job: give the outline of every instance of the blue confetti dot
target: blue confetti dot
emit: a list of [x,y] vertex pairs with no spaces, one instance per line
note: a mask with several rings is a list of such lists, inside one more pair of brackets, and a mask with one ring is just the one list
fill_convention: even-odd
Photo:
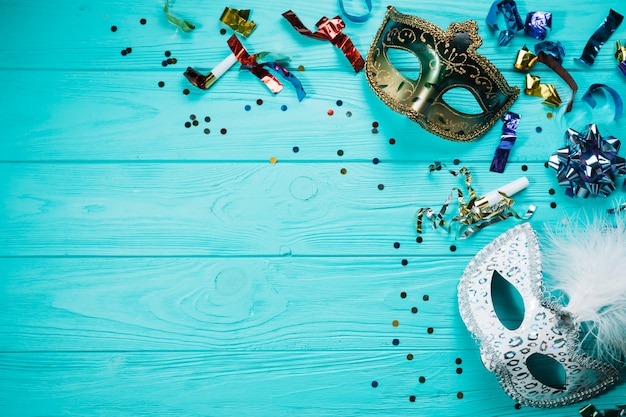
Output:
[[281,108],[282,111],[286,111],[287,110],[287,106],[286,105],[282,105]]
[[251,106],[249,105],[245,105],[244,109],[247,111],[250,111],[251,110]]
[[372,164],[377,164],[381,161],[377,158],[373,158],[372,162],[374,163]]
[[374,380],[374,381],[371,382],[371,386],[374,388],[376,388],[378,386],[378,382]]
[[337,100],[336,103],[337,106],[342,106],[343,103],[342,100]]
[[298,153],[299,152],[299,148],[298,146],[294,146],[293,149],[292,149],[294,153]]
[[395,346],[399,345],[400,341],[399,343],[399,339],[393,339],[392,344]]
[[543,132],[542,131],[542,127],[538,126],[536,128],[536,132],[539,133]]

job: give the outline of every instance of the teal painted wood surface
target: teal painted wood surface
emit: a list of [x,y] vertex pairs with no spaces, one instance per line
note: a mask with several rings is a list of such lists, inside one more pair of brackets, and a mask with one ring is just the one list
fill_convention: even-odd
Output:
[[[412,219],[419,207],[439,207],[460,180],[444,171],[428,173],[428,165],[437,160],[452,168],[455,158],[471,170],[476,190],[483,193],[526,174],[532,184],[515,198],[519,212],[535,203],[538,211],[530,221],[539,233],[570,216],[599,214],[625,196],[622,190],[605,199],[568,199],[544,161],[563,144],[564,130],[594,122],[606,133],[621,137],[625,122],[613,120],[610,103],[602,98],[592,111],[580,99],[591,83],[606,82],[626,98],[626,79],[615,70],[613,41],[626,38],[626,28],[622,25],[599,53],[593,68],[583,68],[572,62],[611,8],[626,14],[623,4],[616,0],[593,7],[580,0],[552,6],[538,1],[517,2],[521,13],[542,9],[553,12],[554,28],[547,39],[562,41],[567,51],[565,65],[580,86],[572,114],[542,106],[540,98],[521,95],[511,109],[523,116],[505,174],[489,173],[489,164],[500,137],[499,123],[475,143],[453,143],[436,137],[385,106],[373,95],[362,73],[355,74],[336,47],[298,35],[280,15],[292,8],[310,29],[322,17],[340,14],[335,0],[228,4],[190,0],[173,2],[172,12],[197,24],[195,32],[183,34],[165,20],[160,1],[90,3],[66,0],[57,3],[4,1],[1,52],[0,237],[0,415],[5,416],[451,416],[577,416],[580,404],[549,410],[516,407],[480,361],[478,349],[458,315],[455,287],[465,266],[479,249],[518,221],[512,219],[493,226],[465,241],[428,229],[418,245]],[[258,28],[244,43],[250,52],[273,51],[292,56],[291,67],[309,95],[299,104],[290,85],[274,97],[250,73],[231,70],[206,93],[191,87],[181,74],[188,65],[208,71],[228,53],[219,17],[225,7],[250,8]],[[524,75],[511,68],[518,48],[535,40],[520,33],[508,47],[499,47],[483,21],[491,2],[481,0],[467,8],[452,0],[424,4],[401,0],[393,4],[401,11],[416,14],[445,28],[453,21],[476,19],[484,43],[479,51],[491,60],[511,84],[523,87]],[[376,2],[371,18],[365,24],[348,22],[345,31],[365,55],[387,6]],[[601,410],[626,402],[624,383],[592,400]],[[532,71],[555,85],[565,101],[570,94],[566,84],[540,63]],[[415,62],[400,58],[397,65],[415,72]],[[179,63],[162,67],[166,49]],[[196,114],[200,126],[183,127]],[[359,11],[358,1],[345,4]]]

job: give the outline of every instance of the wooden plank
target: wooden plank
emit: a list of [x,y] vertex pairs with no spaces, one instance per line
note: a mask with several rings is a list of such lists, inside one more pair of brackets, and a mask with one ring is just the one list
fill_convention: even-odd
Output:
[[[262,164],[249,163],[143,164],[0,164],[0,180],[5,186],[0,204],[0,238],[4,243],[0,249],[0,256],[73,256],[86,255],[109,256],[275,256],[285,253],[297,255],[380,255],[382,250],[395,254],[392,242],[410,243],[405,254],[442,255],[450,253],[450,245],[456,245],[457,254],[471,255],[517,221],[511,220],[492,226],[471,239],[458,241],[443,232],[426,230],[424,236],[428,244],[415,244],[414,215],[421,206],[439,209],[453,187],[463,187],[463,181],[445,172],[429,173],[427,165],[355,163],[297,164]],[[487,164],[468,165],[475,179],[473,185],[479,195],[494,189],[524,174],[530,177],[532,185],[515,198],[521,214],[532,203],[538,207],[533,223],[540,227],[545,221],[555,222],[582,207],[591,212],[599,212],[611,206],[615,199],[568,199],[557,186],[554,172],[535,162],[524,171],[515,163],[502,175],[489,175]],[[557,196],[547,193],[557,188]],[[342,167],[347,169],[345,176],[340,173]],[[550,208],[550,202],[556,202],[556,208]]]
[[[437,414],[455,416],[464,408],[480,415],[519,416],[549,415],[556,417],[575,417],[581,404],[547,410],[524,407],[516,410],[515,402],[500,390],[494,376],[488,373],[477,358],[469,359],[463,351],[462,375],[456,374],[458,352],[443,350],[421,354],[411,361],[396,353],[351,351],[343,352],[226,352],[214,353],[192,352],[101,352],[82,355],[55,353],[0,354],[0,410],[5,415],[18,416],[104,415],[167,416],[293,415],[304,416],[377,416],[384,415],[407,416]],[[592,401],[601,409],[612,408],[623,400],[624,387],[619,387]],[[418,383],[419,376],[426,376],[425,384]],[[376,389],[371,386],[372,380],[380,383]],[[416,397],[415,403],[408,400],[412,394]],[[456,398],[459,392],[463,393],[463,399]],[[432,363],[442,364],[435,368]]]
[[[3,29],[8,39],[0,47],[3,58],[0,68],[62,69],[71,71],[86,69],[111,70],[128,69],[139,70],[160,68],[164,50],[171,50],[178,59],[177,69],[189,65],[210,68],[227,55],[226,39],[231,34],[221,35],[219,18],[225,6],[232,5],[226,1],[218,1],[205,4],[190,2],[172,3],[172,13],[195,22],[199,28],[185,35],[168,23],[162,12],[163,3],[154,1],[129,4],[121,0],[86,5],[76,0],[69,0],[39,7],[17,1],[5,2],[2,9],[7,24]],[[331,0],[323,0],[314,4],[269,2],[265,4],[245,2],[237,7],[252,9],[251,17],[257,24],[257,30],[244,42],[251,52],[271,50],[292,56],[295,66],[303,65],[308,69],[342,71],[350,72],[351,68],[339,52],[326,43],[306,38],[296,33],[280,15],[291,7],[306,25],[314,31],[316,22],[323,16],[332,17],[340,13],[337,3]],[[478,22],[481,36],[484,40],[480,52],[491,60],[500,68],[510,68],[518,49],[537,40],[519,33],[507,47],[497,47],[497,33],[488,30],[485,20],[491,1],[474,2],[469,9],[452,5],[444,7],[434,2],[417,4],[408,0],[397,0],[393,5],[402,12],[417,15],[445,28],[452,22],[472,19]],[[606,17],[610,8],[620,10],[622,3],[618,0],[602,2],[602,7],[589,7],[585,2],[571,2],[567,8],[552,9],[554,24],[549,39],[562,41],[567,52],[567,68],[577,72],[590,70],[576,66],[572,60],[580,55],[587,40]],[[366,54],[386,11],[386,7],[377,4],[368,22],[358,24],[348,21],[346,31],[362,54]],[[599,55],[595,66],[604,68],[615,67],[613,45],[606,45]],[[535,1],[519,7],[523,18],[528,11],[542,9],[543,3]],[[120,51],[130,46],[134,52],[122,57]],[[614,38],[624,37],[624,29],[620,27]],[[145,26],[139,23],[141,17],[149,20]],[[114,34],[109,28],[115,24],[119,29]]]
[[[361,74],[337,73],[329,83],[327,72],[307,71],[298,74],[309,94],[300,104],[290,84],[275,97],[249,72],[229,73],[207,93],[192,87],[182,76],[181,69],[162,73],[157,71],[87,72],[43,71],[37,76],[24,77],[21,70],[3,71],[11,82],[5,84],[0,102],[4,109],[0,117],[6,139],[0,142],[0,161],[102,160],[123,161],[154,160],[267,161],[271,156],[294,162],[385,159],[391,161],[435,161],[445,153],[464,161],[471,159],[489,164],[501,136],[501,123],[497,123],[485,136],[472,143],[456,143],[434,136],[406,117],[387,108],[372,92]],[[563,144],[565,131],[570,127],[582,130],[592,121],[599,125],[603,134],[619,136],[619,123],[613,119],[612,99],[597,95],[598,106],[594,111],[578,97],[573,113],[564,114],[564,105],[557,111],[543,105],[540,98],[522,94],[511,110],[522,114],[517,142],[510,156],[511,161],[544,161]],[[576,76],[582,92],[599,77],[604,79],[626,98],[626,82],[613,70],[595,69]],[[545,82],[555,83],[566,101],[569,87],[544,68],[540,73]],[[523,88],[524,74],[510,72],[506,74],[511,83]],[[471,105],[469,96],[458,96],[459,106]],[[192,114],[198,118],[199,125],[186,128]],[[380,123],[375,134],[372,130],[373,121]],[[191,93],[186,97],[181,90],[191,87]],[[158,81],[165,81],[165,87],[159,88]],[[264,101],[262,105],[255,104],[258,97]],[[327,113],[330,109],[335,113],[331,118]],[[552,119],[546,118],[549,112],[555,115]],[[397,142],[389,145],[390,137]],[[336,155],[341,148],[343,157]]]
[[[207,259],[189,258],[66,258],[0,259],[0,303],[4,306],[0,321],[0,351],[65,351],[70,352],[150,350],[279,351],[359,350],[409,353],[444,349],[475,350],[476,346],[458,315],[455,286],[470,258],[457,256],[455,263],[447,258],[409,258],[409,264],[403,267],[400,256],[377,257],[305,258],[284,256],[267,258],[263,257]],[[431,334],[426,331],[429,327],[436,330]]]

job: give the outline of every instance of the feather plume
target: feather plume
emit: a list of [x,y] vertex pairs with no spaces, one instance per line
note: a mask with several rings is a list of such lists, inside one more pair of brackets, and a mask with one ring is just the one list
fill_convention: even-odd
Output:
[[574,315],[583,328],[580,343],[580,348],[589,352],[598,359],[623,366],[626,355],[626,225],[623,217],[616,215],[605,218],[586,218],[580,222],[570,219],[555,231],[547,230],[544,248],[544,272],[549,290],[556,290],[561,293],[561,300],[567,310]]

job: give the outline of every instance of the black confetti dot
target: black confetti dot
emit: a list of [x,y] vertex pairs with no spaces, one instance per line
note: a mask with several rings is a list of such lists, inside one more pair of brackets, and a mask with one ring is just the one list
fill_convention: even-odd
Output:
[[299,152],[299,148],[298,146],[294,146],[292,149],[292,150],[294,153],[298,153]]
[[159,81],[158,86],[162,88],[163,86],[164,88],[165,83],[163,81]]
[[378,387],[378,382],[374,380],[374,381],[371,382],[371,386],[374,388]]
[[189,116],[190,120],[194,121],[192,120],[196,120],[196,116],[195,114],[192,114]]
[[419,235],[416,239],[417,244],[418,243],[422,243],[423,242],[423,238],[420,236]]
[[376,165],[377,164],[380,162],[379,158],[373,158],[372,163]]
[[378,129],[377,128],[373,128],[372,131],[373,134],[377,134],[378,133]]
[[551,202],[550,205],[550,207],[554,209],[554,208],[558,207],[557,206],[556,202]]
[[199,123],[198,120],[193,120],[192,124],[194,125],[192,126],[198,126]]
[[168,58],[166,61],[168,65],[171,64],[173,64],[173,60],[172,58]]
[[118,30],[117,26],[113,25],[113,27],[112,25],[110,29],[112,32],[116,32]]
[[384,189],[384,185],[383,184],[379,184],[378,187],[379,190],[383,190]]
[[212,120],[211,119],[209,116],[206,116],[204,119],[205,122],[208,123]]
[[393,138],[390,138],[389,140],[389,144],[394,145],[396,142],[397,141]]
[[404,259],[401,261],[402,266],[403,265],[404,266],[408,265],[408,260]]
[[377,128],[379,125],[380,124],[376,121],[375,120],[372,124],[372,125],[373,128]]
[[131,53],[132,52],[132,48],[131,47],[127,47],[126,50],[127,53]]
[[405,298],[407,297],[407,293],[403,291],[403,292],[400,293],[400,297],[404,299]]
[[455,362],[456,364],[460,364],[462,363],[462,359],[460,358],[456,358]]
[[145,25],[147,22],[145,18],[141,18],[140,20],[140,24],[143,25]]
[[520,403],[516,403],[514,407],[517,411],[518,410],[522,408],[522,405]]
[[418,308],[416,307],[412,307],[411,310],[412,313],[415,314],[418,312]]
[[204,133],[208,135],[210,133],[210,129],[206,128],[204,129]]
[[184,123],[186,124],[184,124],[186,128],[190,128],[191,127],[191,123],[188,121],[186,122]]
[[190,90],[188,89],[184,89],[183,92],[184,95],[188,95],[190,92]]
[[434,328],[430,327],[428,328],[427,329],[427,333],[430,334],[434,333]]
[[454,159],[454,162],[453,160],[454,165],[459,165],[461,161],[458,159]]
[[400,248],[400,243],[398,242],[394,242],[393,246],[397,249]]
[[416,397],[413,395],[412,394],[409,398],[410,403],[411,402],[415,402],[416,401]]
[[224,135],[227,133],[227,129],[225,128],[221,128],[220,131],[221,134]]
[[169,51],[165,51],[164,55],[166,56],[164,57],[169,57],[171,56],[171,52],[168,50]]
[[522,165],[521,168],[522,171],[526,171],[528,170],[528,166],[526,165]]
[[220,34],[222,35],[226,34],[226,30],[223,28],[221,29],[220,30]]
[[393,338],[392,343],[394,346],[398,346],[400,342],[399,339],[394,339]]
[[550,195],[554,195],[556,191],[552,188],[548,190],[548,192]]
[[259,98],[259,99],[256,100],[256,104],[258,105],[262,105],[263,104],[263,100]]
[[342,100],[337,100],[336,103],[337,106],[342,106],[343,104]]
[[463,371],[462,368],[458,367],[456,369],[456,373],[458,374],[462,374]]
[[458,248],[454,245],[451,245],[449,249],[450,249],[451,252],[455,252],[457,249]]
[[424,295],[423,297],[423,301],[429,301],[429,295]]
[[127,51],[125,50],[121,50],[121,54],[122,56],[126,56],[127,55]]
[[426,382],[426,378],[424,376],[420,376],[419,378],[419,382],[421,383],[425,383]]
[[338,156],[342,156],[344,155],[344,151],[342,150],[338,150],[337,153]]

